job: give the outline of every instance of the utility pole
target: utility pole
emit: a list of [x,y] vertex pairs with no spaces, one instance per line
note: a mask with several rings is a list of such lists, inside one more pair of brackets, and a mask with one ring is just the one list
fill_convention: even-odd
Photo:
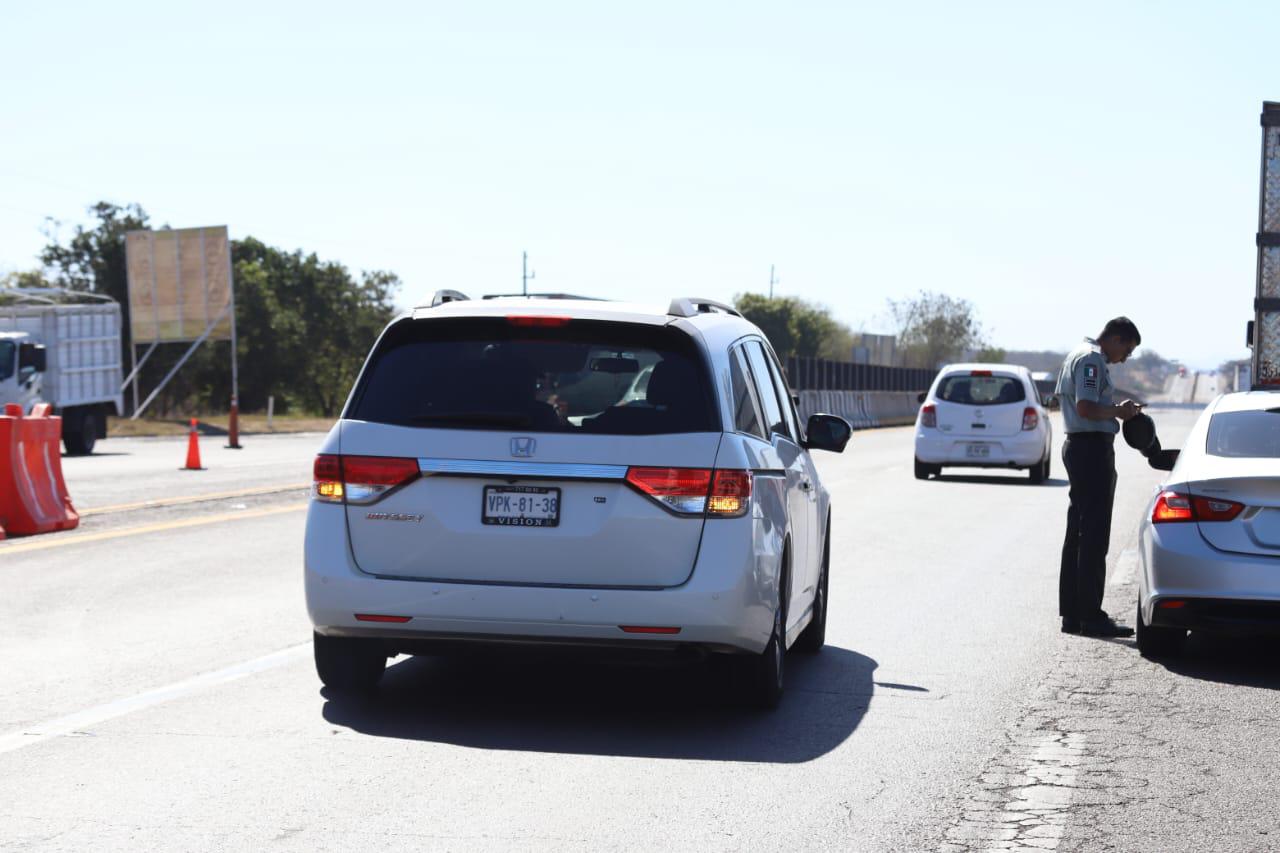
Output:
[[528,282],[536,277],[536,273],[528,268],[528,255],[526,250],[522,254],[522,295],[528,296]]
[[775,267],[772,263],[770,268],[769,289],[769,298],[771,301],[774,297],[774,285],[780,282],[775,278]]

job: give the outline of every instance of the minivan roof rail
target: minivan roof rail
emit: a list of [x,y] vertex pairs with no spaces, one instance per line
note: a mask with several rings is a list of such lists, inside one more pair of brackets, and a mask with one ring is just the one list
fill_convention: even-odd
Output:
[[596,297],[591,297],[565,293],[548,293],[522,293],[500,294],[487,294],[480,297],[485,300],[504,298],[557,299],[572,300],[595,301],[607,301]]
[[429,306],[433,308],[450,302],[461,301],[469,301],[469,297],[459,291],[450,289],[443,289],[435,292]]
[[710,313],[718,311],[739,317],[743,316],[738,310],[727,304],[706,298],[686,297],[673,299],[667,311],[668,315],[683,317],[691,317],[701,313]]

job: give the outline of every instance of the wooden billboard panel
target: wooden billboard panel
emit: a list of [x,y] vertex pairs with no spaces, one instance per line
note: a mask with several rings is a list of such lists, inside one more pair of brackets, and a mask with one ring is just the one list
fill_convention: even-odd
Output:
[[200,228],[132,231],[126,234],[126,246],[131,336],[135,343],[195,341],[208,331],[208,338],[216,340],[230,339],[232,334],[231,306],[233,299],[228,235],[226,226]]

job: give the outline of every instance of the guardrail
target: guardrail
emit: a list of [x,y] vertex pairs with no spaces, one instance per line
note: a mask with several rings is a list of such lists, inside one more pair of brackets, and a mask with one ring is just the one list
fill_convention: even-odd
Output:
[[789,356],[786,361],[787,378],[794,391],[882,391],[919,392],[929,388],[937,374],[936,370],[861,364],[795,356]]

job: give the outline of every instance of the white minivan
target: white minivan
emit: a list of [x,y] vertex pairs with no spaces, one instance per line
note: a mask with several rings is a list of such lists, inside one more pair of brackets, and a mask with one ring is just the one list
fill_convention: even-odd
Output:
[[921,397],[922,406],[916,421],[914,473],[917,480],[939,475],[943,467],[1027,469],[1032,482],[1040,484],[1049,478],[1052,450],[1052,432],[1047,413],[1028,369],[1018,365],[973,363],[949,365],[940,371],[929,391]]
[[782,693],[784,657],[789,648],[817,652],[825,640],[832,507],[810,454],[814,450],[842,451],[852,432],[845,420],[821,413],[800,421],[779,362],[761,331],[729,306],[702,299],[677,299],[665,308],[569,298],[470,299],[444,291],[427,304],[393,321],[376,342],[339,421],[320,447],[305,539],[305,586],[318,675],[331,690],[366,690],[377,684],[389,655],[440,653],[459,643],[583,645],[718,655],[726,659],[751,703],[772,707]]

